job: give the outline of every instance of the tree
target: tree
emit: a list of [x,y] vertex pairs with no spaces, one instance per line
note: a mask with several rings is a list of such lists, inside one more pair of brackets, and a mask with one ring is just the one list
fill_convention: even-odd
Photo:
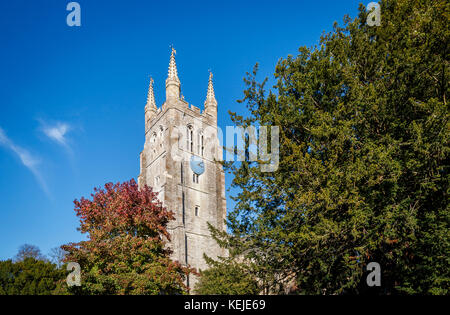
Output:
[[57,282],[62,280],[65,275],[65,271],[62,269],[58,269],[56,265],[46,261],[36,259],[32,257],[27,257],[22,260],[15,262],[10,260],[0,261],[0,295],[51,295],[56,288]]
[[230,163],[225,166],[235,175],[231,186],[240,190],[233,198],[236,202],[236,208],[228,214],[228,223],[233,235],[218,238],[223,244],[239,252],[252,264],[247,267],[257,274],[267,292],[279,292],[289,277],[293,277],[299,293],[318,294],[370,293],[364,278],[368,262],[377,262],[381,265],[382,286],[373,292],[383,294],[449,294],[450,281],[449,188],[449,114],[447,102],[449,87],[449,37],[448,20],[450,5],[447,1],[432,1],[400,0],[396,1],[381,1],[381,27],[367,26],[367,12],[361,4],[358,18],[345,17],[342,28],[335,23],[333,32],[322,36],[319,47],[301,47],[297,56],[279,60],[275,70],[275,91],[265,91],[265,79],[261,84],[256,80],[257,66],[244,80],[247,85],[242,102],[247,104],[251,116],[243,117],[231,112],[233,122],[244,127],[253,124],[280,126],[280,163],[277,172],[263,174],[260,170],[261,161]]
[[170,260],[169,256],[171,252],[166,246],[166,240],[170,237],[166,229],[168,222],[174,219],[173,213],[164,208],[151,188],[146,186],[140,189],[133,179],[128,182],[114,184],[110,183],[106,184],[104,189],[98,188],[94,189],[91,200],[83,198],[74,201],[76,212],[81,224],[79,230],[89,235],[88,240],[61,246],[63,250],[67,252],[64,262],[79,262],[81,269],[81,287],[72,286],[67,292],[76,294],[177,294],[184,293],[187,289],[183,282],[190,269]]
[[246,273],[244,269],[240,265],[233,262],[228,263],[222,263],[212,267],[204,271],[200,272],[200,276],[199,281],[196,285],[195,290],[196,294],[205,295],[255,295],[259,293],[259,288],[256,279]]
[[255,295],[260,293],[257,279],[252,275],[247,272],[246,265],[236,261],[235,257],[231,257],[223,258],[219,261],[215,261],[205,255],[205,259],[210,268],[200,272],[200,276],[195,288],[196,294],[205,295]]
[[34,258],[37,260],[46,260],[46,257],[42,254],[40,249],[37,246],[28,244],[24,244],[19,247],[19,248],[18,252],[15,257],[15,261],[22,261],[26,259],[27,258]]
[[61,247],[56,247],[51,249],[49,254],[48,255],[50,258],[52,263],[53,263],[59,267],[60,267],[64,264],[63,263],[66,253]]

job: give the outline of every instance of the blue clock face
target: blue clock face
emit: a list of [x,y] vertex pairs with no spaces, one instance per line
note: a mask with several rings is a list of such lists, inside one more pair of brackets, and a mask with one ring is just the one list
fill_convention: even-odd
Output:
[[194,156],[192,156],[190,162],[190,166],[192,170],[195,174],[200,175],[204,173],[205,169],[203,160],[201,158]]

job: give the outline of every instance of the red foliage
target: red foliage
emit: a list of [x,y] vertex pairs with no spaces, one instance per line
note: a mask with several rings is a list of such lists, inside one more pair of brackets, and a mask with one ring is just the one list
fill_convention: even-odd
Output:
[[169,234],[166,228],[168,221],[174,219],[173,213],[162,206],[161,202],[157,198],[157,194],[152,191],[152,188],[146,186],[140,189],[134,179],[127,182],[114,184],[110,183],[105,184],[104,189],[100,188],[94,188],[94,192],[91,200],[82,197],[80,201],[74,200],[76,214],[80,219],[81,227],[78,229],[83,233],[92,232],[94,230],[100,231],[99,235],[93,235],[90,233],[90,237],[99,237],[112,236],[120,234],[130,234],[133,236],[138,236],[157,237],[162,235],[169,239]]
[[187,288],[183,283],[186,276],[194,270],[170,259],[171,250],[166,246],[166,240],[170,240],[167,225],[169,221],[174,219],[173,213],[164,208],[151,188],[146,186],[140,189],[133,179],[128,182],[114,184],[108,183],[102,188],[95,188],[91,200],[84,198],[74,201],[76,214],[80,219],[80,232],[89,234],[89,240],[61,246],[67,253],[65,261],[79,262],[82,272],[82,287],[73,292],[83,294],[159,294],[163,293],[172,294],[186,292]]

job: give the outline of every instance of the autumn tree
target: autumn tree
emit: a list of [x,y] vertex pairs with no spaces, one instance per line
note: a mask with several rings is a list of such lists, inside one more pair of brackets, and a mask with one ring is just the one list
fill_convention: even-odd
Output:
[[247,267],[251,273],[258,275],[268,292],[281,293],[280,284],[294,281],[299,293],[316,294],[360,294],[369,292],[364,276],[369,262],[377,262],[381,265],[382,286],[374,291],[380,294],[450,294],[450,275],[449,147],[450,133],[448,99],[449,89],[449,35],[448,21],[450,6],[449,1],[381,0],[381,26],[370,26],[366,23],[368,13],[362,4],[357,18],[345,17],[343,26],[335,25],[333,31],[323,36],[318,47],[301,47],[296,55],[279,60],[275,70],[276,85],[272,91],[256,78],[257,68],[244,79],[247,85],[243,101],[251,114],[246,118],[232,112],[232,120],[239,126],[263,125],[280,127],[280,161],[278,170],[271,173],[260,172],[261,161],[245,161],[227,165],[235,177],[231,185],[239,191],[234,197],[237,206],[229,214],[228,223],[233,235],[222,237],[223,244],[239,251],[251,263]]
[[61,246],[66,253],[64,262],[79,262],[81,269],[81,287],[74,286],[68,289],[69,293],[80,294],[176,294],[185,293],[187,289],[183,282],[190,270],[173,261],[169,258],[171,251],[166,246],[166,242],[170,237],[166,228],[169,221],[174,219],[172,212],[163,207],[150,187],[145,186],[140,189],[133,179],[128,182],[113,184],[108,182],[103,189],[95,188],[91,199],[82,198],[74,201],[76,214],[80,219],[80,232],[88,234],[88,240]]

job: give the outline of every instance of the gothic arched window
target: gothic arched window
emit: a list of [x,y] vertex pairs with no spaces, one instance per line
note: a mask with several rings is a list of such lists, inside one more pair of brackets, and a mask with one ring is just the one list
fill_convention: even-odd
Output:
[[199,214],[200,206],[195,206],[195,216],[199,216]]
[[154,153],[156,153],[156,136],[157,138],[156,132],[153,132],[151,138],[150,142],[153,154]]
[[204,137],[203,132],[200,131],[198,135],[198,154],[201,156],[205,155],[204,154]]
[[164,130],[163,126],[160,126],[159,129],[159,137],[160,147],[162,147],[163,140],[163,136]]
[[193,129],[192,125],[188,125],[187,128],[187,150],[193,153],[194,149],[193,136]]

